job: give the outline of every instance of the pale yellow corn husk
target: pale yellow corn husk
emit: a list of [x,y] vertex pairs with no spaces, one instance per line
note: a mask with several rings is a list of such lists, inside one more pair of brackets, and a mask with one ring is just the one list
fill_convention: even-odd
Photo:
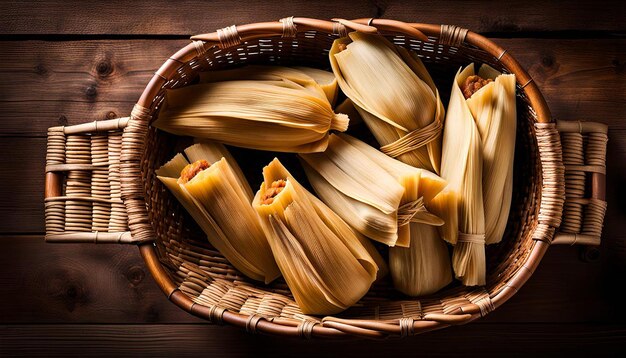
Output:
[[[304,67],[296,66],[295,69],[299,70],[314,79],[317,84],[321,87],[324,92],[330,103],[334,106],[337,98],[338,92],[338,84],[336,78],[332,72],[322,70],[314,68],[308,67]],[[342,111],[337,113],[343,113]]]
[[297,70],[290,69],[295,75],[291,79],[275,76],[268,80],[240,80],[202,83],[168,91],[162,108],[154,125],[158,128],[171,133],[215,140],[231,145],[255,149],[289,152],[317,152],[325,150],[328,140],[328,131],[333,130],[346,131],[349,119],[346,115],[335,114],[321,87],[308,76]]
[[459,213],[458,208],[458,196],[456,192],[447,187],[446,187],[431,200],[426,204],[426,208],[433,214],[442,219],[443,223],[438,229],[441,238],[447,242],[453,245],[457,244],[459,226],[458,221],[458,217]]
[[200,143],[188,148],[185,152],[192,161],[203,159],[212,164],[209,168],[202,171],[185,184],[179,184],[178,180],[181,170],[190,162],[180,153],[156,171],[159,180],[163,182],[198,224],[207,236],[209,242],[236,268],[250,278],[268,283],[280,276],[279,270],[274,260],[271,250],[256,214],[251,205],[251,190],[243,175],[234,161],[229,162],[230,154],[222,145],[214,143]]
[[305,170],[310,181],[320,198],[350,225],[365,236],[390,246],[409,246],[408,222],[413,221],[423,221],[439,223],[440,219],[427,212],[423,205],[419,188],[422,170],[412,167],[387,156],[366,144],[350,136],[333,134],[330,136],[328,149],[324,153],[301,154]]
[[410,244],[409,248],[397,247],[389,248],[389,267],[395,288],[404,293],[411,296],[419,296],[434,293],[449,284],[452,280],[451,265],[447,245],[440,238],[436,227],[429,225],[417,223],[410,223]]
[[[347,37],[335,40],[330,51],[331,66],[341,89],[352,101],[366,124],[382,146],[391,144],[411,132],[434,124],[435,121],[443,121],[444,109],[435,85],[423,64],[416,54],[401,47],[395,46],[381,36],[354,32]],[[411,144],[402,146],[412,150],[399,155],[395,158],[408,164],[438,173],[440,168],[441,144],[440,130],[435,130],[433,126],[429,132],[438,137],[424,145]]]
[[373,161],[397,178],[405,177],[406,178],[413,178],[413,174],[416,170],[420,172],[417,197],[423,197],[425,203],[427,203],[447,186],[447,181],[435,174],[427,170],[411,166],[397,160],[390,160],[390,157],[365,143],[355,138],[348,135],[339,133],[335,135],[352,145],[368,156]]
[[482,144],[480,135],[469,108],[459,86],[473,71],[472,65],[458,72],[453,83],[444,132],[442,162],[442,177],[447,180],[449,189],[458,195],[458,227],[459,233],[452,257],[452,263],[456,277],[460,279],[465,286],[485,285],[486,267],[484,243],[485,236],[485,224],[482,189]]
[[486,245],[500,242],[505,231],[511,204],[513,180],[513,168],[515,147],[516,125],[515,74],[501,74],[487,65],[482,65],[478,76],[495,81],[486,85],[470,97],[467,102],[481,136],[483,147],[483,192],[485,219]]
[[[365,247],[371,243],[358,237],[340,218],[299,184],[276,158],[263,170],[264,180],[252,203],[259,215],[277,263],[300,309],[306,314],[333,314],[346,309],[358,301],[367,291],[376,278],[379,270],[377,262],[382,262],[382,258],[374,259],[371,254],[376,250]],[[261,197],[270,184],[281,179],[286,181],[286,186],[274,199],[271,204],[261,204]]]
[[[326,224],[338,237],[342,239],[349,248],[354,252],[357,257],[361,257],[360,250],[355,250],[359,248],[358,245],[354,245],[351,241],[352,236],[354,235],[372,258],[378,267],[376,278],[378,280],[384,277],[388,274],[388,265],[378,251],[366,237],[352,228],[344,221],[329,207],[316,197],[312,195],[310,197],[316,208],[317,212]],[[362,257],[358,260],[363,260]]]
[[309,67],[292,67],[251,65],[235,69],[203,72],[200,73],[200,81],[204,83],[240,80],[279,80],[286,79],[300,84],[315,83],[320,87],[331,105],[334,105],[338,92],[338,85],[333,73]]

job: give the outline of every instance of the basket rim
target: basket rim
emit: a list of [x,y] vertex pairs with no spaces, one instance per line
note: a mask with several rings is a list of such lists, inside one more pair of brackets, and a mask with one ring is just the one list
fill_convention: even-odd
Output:
[[[403,319],[392,322],[387,321],[338,319],[313,325],[305,321],[296,326],[288,322],[281,322],[277,319],[269,321],[258,315],[246,315],[196,304],[174,284],[159,260],[153,238],[138,245],[144,262],[160,288],[173,303],[193,315],[219,323],[226,323],[243,328],[250,332],[295,337],[339,338],[351,336],[378,339],[394,335],[402,335],[408,329],[413,334],[444,328],[451,325],[468,323],[486,314],[478,305],[472,305],[444,315],[430,315],[421,320]],[[422,39],[424,34],[430,37],[429,41],[439,41],[443,35],[463,34],[454,39],[458,46],[464,42],[477,47],[493,56],[513,74],[527,97],[539,123],[553,123],[549,109],[538,87],[526,71],[507,50],[502,48],[480,34],[454,26],[419,23],[408,23],[387,19],[357,19],[353,20],[335,19],[331,21],[297,17],[288,18],[298,27],[298,32],[312,30],[328,33],[337,33],[337,28],[373,32],[401,34]],[[223,43],[223,30],[234,29],[241,43],[253,39],[284,36],[284,22],[276,21],[233,26],[211,33],[191,37],[192,41],[166,60],[149,82],[138,101],[130,117],[142,127],[139,134],[146,135],[153,100],[162,87],[176,72],[180,67],[194,58],[206,48],[217,46],[224,48],[235,47],[239,44]],[[551,233],[542,231],[538,235],[536,227],[532,229],[534,242],[526,261],[503,288],[490,299],[491,310],[499,307],[516,293],[532,274],[550,245]],[[140,225],[130,227],[133,236],[146,236],[146,225],[151,233],[150,224],[145,218]],[[137,205],[145,207],[145,198],[140,194],[133,197]],[[547,187],[542,177],[540,181],[542,194]],[[138,159],[134,155],[129,161],[136,166]],[[562,158],[557,158],[556,163],[562,165]],[[126,185],[122,181],[122,191]],[[558,223],[549,227],[559,227]],[[138,190],[133,186],[132,193]],[[559,183],[553,186],[563,186]]]

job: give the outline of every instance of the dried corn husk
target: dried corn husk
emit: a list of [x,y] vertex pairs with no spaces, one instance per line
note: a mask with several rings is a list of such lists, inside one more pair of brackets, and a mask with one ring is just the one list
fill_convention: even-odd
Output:
[[[278,151],[301,152],[322,152],[327,146],[329,130],[346,131],[349,120],[347,116],[334,113],[323,89],[309,76],[298,70],[286,69],[289,74],[264,73],[256,75],[259,80],[239,80],[202,83],[167,91],[165,102],[154,125],[158,128],[177,135],[185,135],[216,140],[227,144],[255,149]],[[214,76],[228,76],[223,74]]]
[[453,245],[457,244],[459,226],[458,221],[458,217],[459,213],[458,208],[458,196],[456,192],[448,187],[446,187],[425,205],[428,210],[435,215],[443,220],[444,223],[438,227],[438,230],[442,239]]
[[[314,68],[308,67],[293,67],[298,70],[299,70],[314,79],[317,84],[321,87],[324,92],[330,103],[334,106],[337,98],[338,92],[338,84],[336,78],[332,72],[322,70]],[[343,113],[342,111],[337,113]]]
[[423,197],[425,203],[429,202],[435,196],[448,184],[445,180],[437,175],[427,170],[410,166],[403,163],[397,160],[391,160],[389,156],[361,141],[355,138],[345,134],[338,134],[336,135],[357,148],[380,166],[384,168],[390,173],[396,177],[407,176],[407,172],[411,173],[416,170],[420,172],[417,197]]
[[338,92],[338,87],[336,79],[333,73],[309,67],[294,67],[250,65],[244,67],[228,70],[212,71],[200,73],[200,81],[205,83],[240,80],[280,80],[285,79],[300,83],[314,82],[322,89],[329,102],[334,106]]
[[[408,223],[412,221],[440,224],[440,219],[427,212],[423,204],[423,194],[420,188],[423,170],[412,167],[387,156],[374,148],[350,136],[332,134],[327,149],[324,153],[301,154],[305,170],[310,181],[320,198],[350,225],[365,236],[390,246],[398,245],[405,247],[409,245]],[[428,185],[424,185],[424,192],[430,197],[435,190],[430,182],[435,177],[424,174],[423,178]],[[439,178],[439,191],[446,182]]]
[[464,285],[471,286],[485,284],[486,269],[485,254],[485,224],[482,189],[482,145],[481,138],[469,108],[459,86],[473,71],[472,65],[457,73],[452,89],[444,131],[442,157],[442,177],[448,181],[448,187],[458,198],[458,227],[459,233],[452,257],[452,263],[456,277],[460,279]]
[[449,284],[452,280],[451,265],[447,245],[441,240],[436,227],[419,223],[410,223],[410,246],[406,248],[396,246],[389,249],[389,267],[395,288],[404,293],[411,296],[419,296],[434,293]]
[[[371,254],[376,252],[373,247],[367,248],[371,243],[355,234],[340,218],[299,184],[276,158],[263,170],[264,180],[259,191],[254,198],[253,205],[259,214],[277,263],[297,303],[305,314],[332,314],[342,311],[357,302],[367,291],[376,278],[379,270],[377,262],[382,262],[382,258],[374,259]],[[283,189],[268,200],[264,199],[268,189],[276,187],[277,181],[283,181]]]
[[[251,205],[252,192],[241,171],[226,149],[220,144],[204,142],[185,149],[189,161],[180,153],[156,171],[159,180],[163,182],[194,219],[205,233],[210,243],[236,268],[250,278],[268,283],[280,276],[279,270],[274,260],[271,250],[256,214]],[[191,161],[204,160],[211,164],[209,168],[201,171],[186,183],[179,183],[178,179],[183,168]]]
[[380,144],[383,152],[407,164],[439,173],[441,150],[441,128],[444,115],[444,109],[433,81],[421,61],[416,54],[401,47],[395,46],[381,36],[354,32],[347,37],[335,40],[330,51],[330,62],[341,89],[353,102],[365,122]]
[[480,69],[479,76],[493,81],[483,87],[466,100],[482,138],[483,152],[483,192],[485,219],[486,244],[490,244],[500,242],[505,230],[510,209],[512,194],[514,153],[515,149],[516,115],[515,84],[515,74],[503,74],[484,64]]

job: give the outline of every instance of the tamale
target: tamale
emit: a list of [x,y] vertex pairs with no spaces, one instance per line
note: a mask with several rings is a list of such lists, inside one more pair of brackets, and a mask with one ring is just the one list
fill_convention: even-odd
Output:
[[291,75],[279,74],[259,74],[259,80],[238,80],[201,83],[177,89],[167,90],[164,102],[154,126],[167,132],[179,135],[186,135],[219,141],[223,143],[247,148],[286,152],[318,152],[326,149],[329,130],[346,131],[349,120],[347,116],[334,113],[323,89],[309,76],[295,69],[286,69]]
[[271,250],[257,216],[251,205],[252,192],[241,171],[226,149],[221,144],[204,142],[185,149],[189,161],[180,153],[156,171],[159,180],[164,183],[198,224],[207,236],[209,242],[237,269],[250,278],[268,283],[279,277],[280,273],[272,254]]
[[377,254],[373,247],[365,248],[372,243],[357,236],[346,223],[298,183],[282,164],[275,158],[263,171],[264,182],[254,198],[253,205],[259,215],[276,261],[298,305],[305,314],[333,314],[346,309],[358,301],[367,291],[376,278],[379,270],[378,262],[383,263],[382,258],[374,259],[371,254]]
[[512,199],[513,168],[515,145],[516,119],[515,74],[503,74],[484,64],[480,69],[477,80],[483,79],[489,82],[470,96],[466,101],[475,121],[482,140],[483,150],[483,196],[485,215],[485,243],[490,244],[500,242],[505,230]]
[[460,86],[473,71],[472,65],[458,71],[453,84],[444,131],[442,155],[442,177],[448,181],[448,188],[457,196],[458,204],[458,228],[459,232],[453,252],[452,263],[456,277],[460,279],[464,285],[471,286],[485,284],[486,269],[485,254],[485,225],[482,184],[482,144],[480,134],[461,90]]
[[349,36],[335,40],[329,54],[332,69],[343,92],[351,99],[366,124],[381,145],[381,150],[387,154],[410,165],[439,173],[441,150],[441,129],[444,116],[444,109],[433,81],[423,64],[416,54],[394,45],[382,36],[353,32]]
[[397,247],[389,248],[389,268],[393,282],[395,288],[404,293],[411,296],[419,296],[434,293],[449,284],[452,280],[451,265],[447,245],[440,238],[436,227],[430,225],[418,223],[410,223],[410,244],[409,248]]
[[[350,225],[365,236],[390,246],[409,246],[408,222],[415,221],[440,223],[440,219],[427,212],[423,204],[423,194],[420,188],[422,176],[426,171],[412,167],[385,155],[374,148],[350,136],[331,134],[327,151],[321,153],[301,154],[305,170],[310,181],[320,198]],[[446,184],[442,179],[438,189],[434,188],[432,184],[423,186],[425,195],[431,197]],[[424,174],[425,182],[430,183],[434,177]]]

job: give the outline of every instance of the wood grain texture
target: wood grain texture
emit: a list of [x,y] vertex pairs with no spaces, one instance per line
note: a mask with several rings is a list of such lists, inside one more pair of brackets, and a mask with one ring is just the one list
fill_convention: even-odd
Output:
[[172,305],[157,286],[144,265],[137,248],[132,245],[58,244],[46,244],[42,236],[0,236],[0,243],[7,248],[0,253],[0,284],[3,288],[3,294],[21,298],[17,300],[4,301],[0,308],[1,321],[5,324],[28,323],[154,323],[177,322],[197,323],[201,321]]
[[[94,41],[66,41],[52,42],[40,41],[0,42],[0,106],[0,135],[44,136],[48,127],[60,124],[75,124],[105,118],[109,115],[127,116],[154,72],[167,57],[186,44],[186,40],[98,40]],[[592,120],[607,123],[622,129],[626,128],[622,120],[626,117],[626,107],[622,105],[626,100],[626,40],[573,40],[502,39],[495,41],[511,52],[527,69],[539,86],[556,118]],[[21,83],[16,89],[14,83]]]
[[[626,77],[625,2],[577,1],[450,1],[354,0],[318,1],[292,0],[235,2],[223,0],[204,2],[181,0],[174,3],[159,0],[117,1],[41,1],[0,1],[0,235],[0,283],[3,298],[0,303],[0,356],[205,356],[383,356],[430,355],[445,356],[626,355],[626,315],[619,290],[626,274],[626,189]],[[584,263],[578,257],[585,249],[577,247],[552,247],[530,280],[509,302],[475,323],[406,339],[380,342],[321,342],[248,335],[238,328],[211,326],[170,304],[149,275],[134,246],[45,244],[43,240],[43,184],[46,128],[55,125],[80,123],[128,114],[153,72],[175,51],[188,42],[187,36],[230,25],[272,20],[291,15],[315,17],[384,17],[408,21],[455,24],[497,37],[496,42],[510,51],[527,69],[542,90],[555,118],[601,121],[610,125],[608,154],[607,197],[609,201],[599,262]]]
[[[21,299],[5,301],[0,307],[0,316],[4,324],[47,323],[192,323],[201,321],[186,313],[170,303],[147,272],[137,249],[133,246],[82,244],[46,244],[41,236],[1,236],[0,241],[3,249],[0,253],[0,284],[5,295]],[[626,265],[603,255],[599,262],[587,263],[578,260],[579,247],[555,247],[550,249],[536,272],[527,284],[509,302],[480,321],[486,323],[514,322],[519,323],[540,323],[559,322],[580,323],[589,321],[626,323],[626,315],[621,308],[622,302],[620,297],[612,293],[613,281],[626,274]]]
[[[422,1],[362,0],[308,1],[304,0],[278,1],[238,1],[220,0],[201,3],[194,1],[177,1],[175,5],[166,1],[135,1],[131,4],[125,1],[77,1],[48,0],[39,2],[21,1],[4,1],[0,7],[0,13],[4,14],[0,22],[0,28],[4,34],[87,34],[180,35],[184,36],[214,31],[219,28],[235,24],[277,20],[291,15],[324,19],[334,17],[352,18],[367,17],[391,18],[404,21],[453,24],[481,32],[516,33],[526,31],[625,31],[626,27],[620,15],[626,10],[624,2],[578,1],[574,4],[564,0],[539,3],[525,0],[503,1],[494,0],[484,1],[448,1],[426,0]],[[611,11],[598,11],[604,8]]]
[[19,138],[5,137],[0,139],[0,198],[0,233],[33,232],[41,233],[45,232],[44,219],[44,189],[46,140],[42,138]]
[[347,341],[311,341],[264,336],[254,336],[232,327],[222,327],[210,325],[135,325],[113,326],[109,325],[15,326],[0,326],[0,355],[51,356],[75,357],[96,356],[121,356],[230,357],[270,356],[275,357],[326,357],[330,356],[385,357],[405,356],[414,352],[426,356],[445,356],[454,355],[486,357],[515,356],[554,356],[607,355],[618,356],[626,351],[623,343],[626,338],[626,327],[618,325],[602,325],[506,324],[499,325],[480,324],[469,326],[454,327],[400,340],[374,341],[355,340]]

